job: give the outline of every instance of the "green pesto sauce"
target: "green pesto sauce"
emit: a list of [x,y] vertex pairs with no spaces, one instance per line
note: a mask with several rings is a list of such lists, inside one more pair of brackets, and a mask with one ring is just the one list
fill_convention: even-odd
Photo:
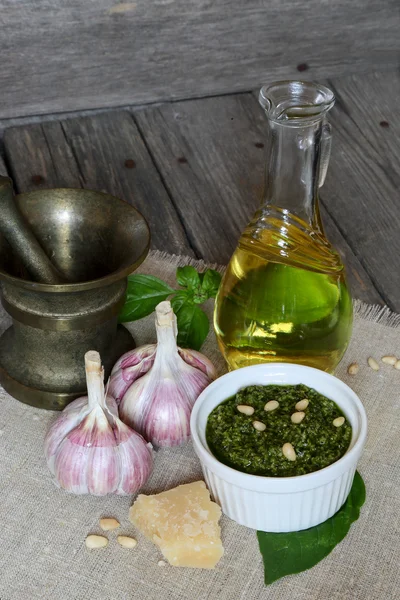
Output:
[[[337,427],[333,426],[333,419],[344,415],[334,402],[305,385],[268,385],[266,386],[250,386],[240,390],[237,394],[218,405],[209,415],[206,430],[206,438],[210,449],[219,461],[237,470],[254,475],[284,477],[301,475],[319,470],[331,464],[344,455],[351,441],[352,429],[346,418],[344,425]],[[298,424],[291,423],[291,415],[296,411],[295,406],[297,402],[306,398],[310,400],[303,421]],[[291,443],[298,457],[293,462],[284,457],[281,447],[287,442]],[[236,410],[238,405],[252,406],[255,410],[254,415],[248,416]],[[275,399],[280,403],[278,408],[270,412],[264,410],[265,403]],[[261,432],[252,427],[255,420],[266,424],[266,430]]]

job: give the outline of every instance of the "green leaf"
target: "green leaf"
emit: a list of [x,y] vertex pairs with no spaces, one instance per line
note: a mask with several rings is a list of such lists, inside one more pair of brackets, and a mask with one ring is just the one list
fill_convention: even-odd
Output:
[[208,269],[204,274],[204,276],[201,287],[203,293],[206,294],[207,298],[213,298],[216,296],[222,278],[221,274],[216,271],[212,269]]
[[185,287],[192,289],[200,287],[201,283],[199,274],[195,268],[191,266],[187,266],[183,267],[178,267],[177,270],[177,275],[176,273],[178,283],[180,286]]
[[202,309],[192,303],[187,302],[182,304],[180,308],[174,311],[177,317],[178,334],[177,341],[179,346],[196,350],[199,350],[207,336],[209,329],[209,321],[207,316]]
[[191,296],[194,303],[198,304],[202,304],[209,298],[215,297],[221,280],[221,276],[216,270],[209,269],[202,273],[198,273],[194,267],[187,266],[177,268],[177,280],[180,286],[187,288],[188,293],[191,293]]
[[171,300],[171,305],[176,315],[184,304],[193,305],[193,298],[191,293],[187,290],[178,290],[174,295]]
[[142,318],[152,313],[159,302],[166,300],[174,291],[171,287],[161,280],[151,275],[145,275],[135,274],[128,277],[128,283],[126,300],[119,315],[119,322],[125,322],[134,321]]
[[364,503],[366,495],[364,482],[359,473],[356,472],[349,496],[342,508],[331,518],[319,525],[303,531],[287,533],[269,533],[258,531],[257,535],[260,549],[264,562],[265,578],[265,585],[270,584],[286,575],[298,573],[313,567],[330,553],[338,543],[342,541],[347,534],[352,523],[358,519],[361,507]]

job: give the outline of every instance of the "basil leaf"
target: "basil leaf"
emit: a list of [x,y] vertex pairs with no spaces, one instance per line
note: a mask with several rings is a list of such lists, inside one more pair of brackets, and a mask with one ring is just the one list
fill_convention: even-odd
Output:
[[191,302],[187,302],[182,304],[180,308],[174,311],[177,317],[178,336],[177,340],[179,347],[188,348],[196,350],[200,349],[207,336],[209,329],[209,321],[207,315],[196,305]]
[[360,474],[356,472],[349,496],[342,508],[332,517],[323,523],[309,529],[297,532],[285,533],[270,533],[258,531],[257,535],[260,549],[264,562],[265,582],[266,586],[287,575],[301,572],[314,566],[329,554],[338,543],[342,541],[347,534],[352,523],[358,519],[361,507],[364,503],[366,495],[364,482]]
[[159,302],[166,300],[174,291],[171,287],[161,280],[153,276],[149,275],[134,274],[128,277],[127,296],[123,307],[119,315],[119,322],[125,322],[134,321],[142,318],[152,313]]
[[193,301],[196,304],[203,304],[207,299],[208,298],[206,294],[205,294],[200,291],[197,291],[192,295]]
[[202,293],[206,294],[207,298],[213,298],[216,296],[222,278],[221,274],[216,271],[212,269],[208,269],[204,274],[204,276],[201,287]]
[[193,304],[193,299],[192,295],[189,291],[185,290],[178,290],[174,295],[171,300],[171,305],[175,314],[181,309],[184,304]]
[[201,282],[199,274],[195,268],[191,266],[186,266],[184,267],[178,267],[177,270],[177,275],[176,273],[178,283],[180,286],[189,288],[190,289],[196,288],[200,286]]

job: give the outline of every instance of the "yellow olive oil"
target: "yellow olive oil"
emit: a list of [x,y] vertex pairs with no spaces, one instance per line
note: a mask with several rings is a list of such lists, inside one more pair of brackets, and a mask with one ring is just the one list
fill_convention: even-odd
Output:
[[225,274],[217,297],[214,316],[214,326],[220,348],[230,368],[234,369],[248,365],[271,362],[292,362],[315,367],[331,373],[342,357],[349,341],[352,327],[352,304],[345,280],[343,263],[324,235],[318,222],[313,227],[283,209],[270,205],[257,213],[242,235]]

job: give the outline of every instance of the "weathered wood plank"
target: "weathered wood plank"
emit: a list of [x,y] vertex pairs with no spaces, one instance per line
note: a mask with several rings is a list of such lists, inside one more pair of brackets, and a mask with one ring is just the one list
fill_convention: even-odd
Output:
[[[196,254],[208,260],[226,262],[234,248],[241,230],[257,206],[262,186],[266,123],[257,103],[250,93],[235,96],[214,98],[177,103],[144,110],[135,114],[135,118],[157,165]],[[384,97],[398,97],[394,75],[382,76],[366,76],[370,91],[366,94],[359,77],[333,83],[338,90],[339,106],[332,114],[335,136],[331,165],[326,185],[323,190],[324,216],[328,236],[345,257],[354,295],[369,302],[385,301],[398,310],[397,290],[399,282],[397,265],[398,211],[397,174],[395,156],[400,154],[397,148],[396,123],[383,128],[379,123],[383,116],[389,121],[388,114],[396,116],[397,106],[384,105]],[[21,189],[37,188],[38,178],[31,178],[42,173],[46,180],[42,185],[71,185],[71,179],[87,187],[100,188],[124,197],[130,194],[129,169],[121,169],[130,148],[133,121],[130,116],[111,113],[91,118],[48,124],[41,127],[9,130],[6,136],[6,149]],[[390,202],[381,202],[381,218],[376,219],[376,180],[383,179],[382,187],[391,198]],[[141,195],[151,199],[148,210],[157,215],[165,200],[143,191]],[[364,130],[365,112],[375,102],[379,110],[367,126],[376,128]],[[361,93],[362,99],[370,97],[360,114],[352,114]],[[143,169],[143,187],[148,186],[149,171]],[[27,151],[28,158],[21,167],[15,165]],[[363,89],[354,95],[354,82]],[[350,107],[342,108],[348,93]],[[357,163],[362,159],[366,163],[357,168]],[[390,89],[384,85],[385,80],[391,82]]]
[[108,192],[126,200],[139,209],[149,222],[152,234],[153,247],[179,254],[192,252],[176,212],[131,115],[126,112],[112,112],[90,117],[6,129],[4,141],[7,158],[12,167],[12,175],[19,192],[48,187],[81,187]]
[[260,115],[252,110],[252,100],[249,94],[235,95],[163,105],[157,108],[141,111],[134,116],[169,190],[186,230],[191,237],[191,243],[198,255],[208,260],[223,263],[227,262],[235,247],[240,233],[257,204],[257,199],[261,191],[262,151],[254,145],[263,141],[263,133],[260,129]]
[[[264,145],[267,129],[265,118],[254,97],[250,93],[164,105],[137,113],[135,117],[178,210],[193,247],[198,255],[208,260],[223,263],[227,262],[236,245],[240,233],[258,205],[263,187],[265,151]],[[381,297],[359,260],[355,256],[333,220],[323,208],[323,213],[327,234],[343,256],[347,267],[354,296],[369,302],[383,302]]]
[[[338,98],[337,104],[331,115],[331,120],[334,130],[334,151],[323,192],[327,209],[344,234],[350,246],[371,277],[384,300],[396,311],[400,312],[400,271],[398,260],[400,253],[400,112],[398,101],[400,94],[400,76],[398,72],[387,74],[371,74],[366,76],[346,78],[330,82]],[[388,126],[379,125],[384,121]]]
[[398,0],[333,0],[326,2],[315,0],[268,1],[194,0],[137,0],[133,2],[66,0],[20,0],[16,2],[0,0],[1,24],[0,48],[2,65],[0,72],[0,118],[101,107],[117,106],[248,90],[267,80],[296,77],[298,63],[307,63],[310,70],[305,74],[313,79],[397,66],[400,46]]
[[374,161],[383,164],[400,173],[399,147],[400,131],[400,104],[398,100],[400,96],[400,75],[398,70],[389,73],[375,72],[366,75],[341,78],[339,82],[330,79],[326,82],[333,90],[336,96],[336,111],[338,118],[342,119],[343,113],[358,126],[360,143],[364,140],[366,146]]

